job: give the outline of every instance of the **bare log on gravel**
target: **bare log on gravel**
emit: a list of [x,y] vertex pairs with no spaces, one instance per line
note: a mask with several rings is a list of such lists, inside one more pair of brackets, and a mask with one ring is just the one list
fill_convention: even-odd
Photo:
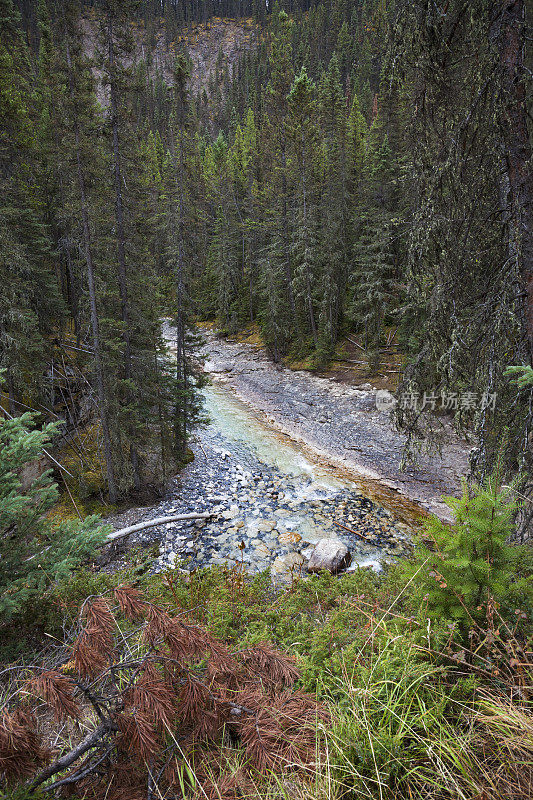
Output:
[[163,517],[159,517],[144,521],[128,527],[117,530],[107,536],[107,541],[113,541],[124,537],[130,534],[144,529],[171,522],[195,519],[207,519],[213,516],[212,512],[205,512],[203,513],[198,513],[175,515]]

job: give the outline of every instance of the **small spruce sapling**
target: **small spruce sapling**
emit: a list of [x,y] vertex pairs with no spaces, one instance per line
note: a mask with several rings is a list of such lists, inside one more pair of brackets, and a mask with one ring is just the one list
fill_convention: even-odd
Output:
[[429,611],[437,617],[457,620],[465,632],[473,621],[479,622],[486,619],[488,602],[502,602],[509,596],[513,578],[516,549],[506,543],[514,530],[514,518],[517,506],[511,497],[512,488],[502,489],[495,477],[486,480],[483,485],[470,487],[463,481],[463,492],[460,498],[446,497],[445,502],[455,511],[455,522],[450,526],[434,517],[426,523],[425,537],[429,536],[436,546],[435,552],[430,552],[428,560],[429,567],[424,576]]

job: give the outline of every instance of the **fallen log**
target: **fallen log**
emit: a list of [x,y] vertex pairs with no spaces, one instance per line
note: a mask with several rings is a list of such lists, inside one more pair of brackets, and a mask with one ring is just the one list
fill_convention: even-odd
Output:
[[214,515],[210,512],[183,514],[164,517],[159,517],[144,521],[128,527],[115,531],[107,536],[107,541],[113,541],[126,536],[130,534],[150,527],[154,527],[158,525],[178,521],[196,519],[207,519]]

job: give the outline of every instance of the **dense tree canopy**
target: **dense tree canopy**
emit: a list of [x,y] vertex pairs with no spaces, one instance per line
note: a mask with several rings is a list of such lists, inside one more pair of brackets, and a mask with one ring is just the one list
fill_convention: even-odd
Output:
[[[88,375],[105,458],[109,494],[115,498],[161,480],[175,455],[184,452],[189,415],[195,417],[187,330],[193,318],[214,318],[225,333],[256,322],[274,360],[306,357],[315,368],[327,365],[345,335],[357,335],[371,369],[378,370],[393,335],[403,350],[402,392],[497,397],[497,402],[452,403],[447,410],[479,436],[471,467],[482,478],[492,466],[505,428],[508,471],[530,473],[531,387],[514,385],[504,374],[509,365],[531,364],[533,333],[529,77],[525,2],[453,2],[432,4],[377,0],[308,2],[109,2],[3,0],[0,51],[0,101],[5,122],[0,141],[2,271],[6,291],[0,302],[0,331],[10,413],[55,405],[52,373],[69,352],[65,367]],[[237,53],[221,52],[199,91],[188,49],[203,24],[223,15],[252,18],[260,33]],[[171,378],[165,366],[158,319],[169,312],[177,321],[178,371]],[[410,457],[418,440],[432,436],[417,408],[399,407],[397,419],[410,433]],[[68,400],[68,421],[76,425],[76,404]]]

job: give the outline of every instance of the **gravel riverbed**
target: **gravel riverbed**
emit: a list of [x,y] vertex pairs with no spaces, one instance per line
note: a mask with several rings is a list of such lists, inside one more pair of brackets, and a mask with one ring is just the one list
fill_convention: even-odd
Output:
[[[379,570],[384,562],[410,553],[413,530],[409,523],[428,510],[446,519],[447,508],[440,500],[441,493],[454,493],[467,464],[468,446],[446,429],[442,439],[442,457],[425,455],[407,474],[399,471],[403,438],[393,428],[386,414],[376,410],[375,392],[370,385],[357,388],[274,366],[259,347],[219,340],[207,330],[202,356],[205,369],[214,383],[205,389],[206,409],[211,422],[197,429],[191,443],[195,459],[175,478],[164,499],[153,508],[133,510],[113,521],[116,528],[145,519],[175,514],[208,511],[212,516],[207,520],[172,522],[131,535],[127,542],[111,548],[111,561],[118,562],[122,546],[158,546],[155,572],[178,566],[190,570],[210,565],[243,565],[250,574],[269,569],[274,582],[283,582],[303,573],[314,546],[321,538],[339,538],[352,553],[352,570],[358,566]],[[173,330],[165,324],[163,330],[172,351]]]
[[260,460],[249,445],[224,436],[212,422],[198,431],[191,445],[196,457],[181,473],[162,502],[138,515],[119,519],[117,527],[128,522],[181,513],[209,511],[214,515],[208,520],[174,522],[131,535],[127,546],[159,544],[159,556],[154,565],[155,572],[178,566],[190,570],[211,565],[244,566],[250,574],[270,569],[274,581],[283,582],[305,572],[305,566],[316,542],[325,537],[336,537],[342,540],[352,553],[352,568],[359,566],[380,570],[382,560],[394,559],[409,552],[411,535],[409,527],[395,518],[389,511],[367,498],[349,481],[337,481],[327,475],[292,475]]
[[[395,429],[388,413],[376,409],[376,391],[370,384],[354,387],[314,375],[306,371],[295,371],[273,364],[264,351],[255,345],[219,339],[211,330],[203,330],[206,340],[204,348],[205,369],[219,385],[224,385],[250,406],[263,414],[270,424],[345,471],[349,471],[362,485],[366,483],[367,493],[383,500],[388,507],[410,505],[413,512],[429,512],[444,520],[451,520],[450,510],[442,501],[442,495],[457,493],[460,487],[460,478],[468,472],[468,458],[472,445],[456,435],[447,419],[433,417],[434,439],[440,450],[418,453],[416,461],[402,470],[401,463],[406,437]],[[172,329],[166,324],[165,334],[172,343]]]

